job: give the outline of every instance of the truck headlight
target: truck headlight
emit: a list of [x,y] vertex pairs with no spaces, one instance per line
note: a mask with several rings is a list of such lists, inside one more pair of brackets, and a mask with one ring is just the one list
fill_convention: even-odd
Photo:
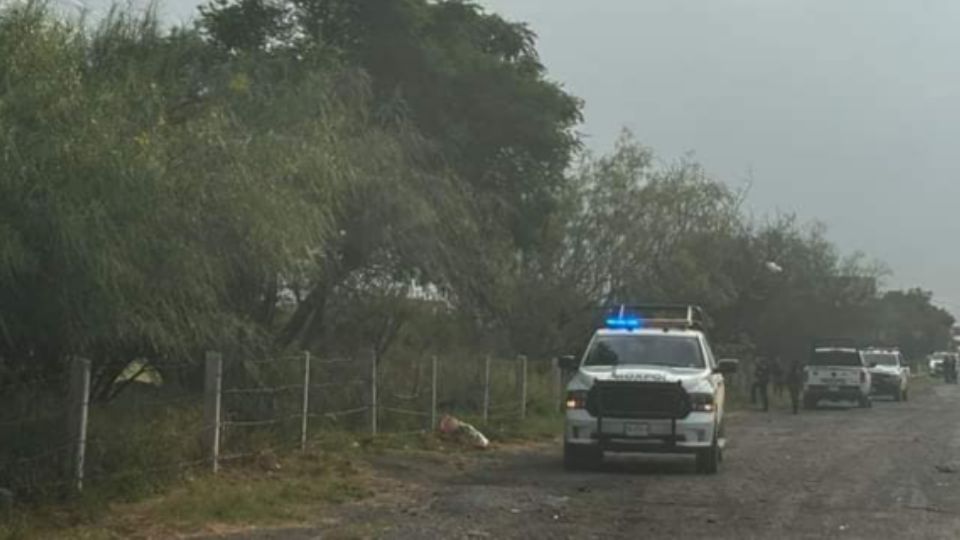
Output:
[[569,410],[582,409],[586,407],[587,396],[588,392],[584,390],[575,390],[571,391],[568,391],[565,403],[565,409]]
[[690,394],[691,406],[691,410],[695,412],[713,412],[715,408],[713,395],[709,394],[696,393],[694,394]]

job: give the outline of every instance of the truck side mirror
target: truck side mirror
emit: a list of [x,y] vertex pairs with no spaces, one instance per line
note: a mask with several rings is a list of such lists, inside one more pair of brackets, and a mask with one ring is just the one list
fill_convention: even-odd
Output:
[[735,359],[720,359],[716,368],[715,372],[727,375],[733,374],[737,372],[739,363],[739,360]]
[[576,356],[572,355],[566,355],[558,357],[558,364],[561,369],[567,371],[571,371],[575,370],[579,368],[579,362]]

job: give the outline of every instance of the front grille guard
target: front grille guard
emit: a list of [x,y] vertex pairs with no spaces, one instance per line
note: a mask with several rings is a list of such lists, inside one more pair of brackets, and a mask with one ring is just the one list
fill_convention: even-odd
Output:
[[[596,438],[602,443],[614,439],[634,439],[647,440],[664,439],[673,446],[678,440],[676,423],[678,419],[686,418],[692,410],[691,398],[680,382],[620,381],[596,381],[588,394],[587,409],[589,413],[597,418]],[[657,436],[633,437],[624,435],[618,436],[603,433],[604,418],[625,419],[662,420],[670,419],[671,429],[669,436]],[[625,390],[657,394],[658,398],[666,400],[665,406],[656,410],[607,410],[604,406],[604,392],[621,391]]]

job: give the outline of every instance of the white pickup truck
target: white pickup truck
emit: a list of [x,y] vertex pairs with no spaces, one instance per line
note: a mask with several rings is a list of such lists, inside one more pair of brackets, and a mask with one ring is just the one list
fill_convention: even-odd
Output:
[[851,347],[819,347],[814,349],[805,369],[803,400],[804,408],[815,408],[821,400],[842,401],[854,401],[861,407],[871,407],[871,375],[863,355],[859,349]]
[[871,375],[871,390],[873,394],[889,395],[896,401],[908,400],[908,388],[910,377],[910,369],[906,366],[902,355],[898,349],[892,348],[873,348],[863,350],[863,356],[869,367]]
[[561,357],[561,366],[576,371],[567,388],[563,454],[565,467],[572,469],[591,468],[601,461],[605,452],[633,452],[695,455],[697,471],[706,474],[717,473],[724,443],[725,388],[723,375],[735,373],[737,360],[715,358],[702,327],[702,312],[696,306],[674,305],[623,306],[595,333],[582,357]]

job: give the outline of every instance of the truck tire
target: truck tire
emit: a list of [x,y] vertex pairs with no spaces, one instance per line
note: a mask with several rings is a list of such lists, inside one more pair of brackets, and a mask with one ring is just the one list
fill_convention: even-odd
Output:
[[803,408],[809,410],[816,408],[817,403],[817,399],[813,396],[803,395]]
[[908,393],[908,389],[904,389],[902,392],[902,397],[903,401],[908,401],[908,397],[909,397]]
[[603,456],[602,449],[591,447],[584,447],[580,445],[572,445],[568,443],[564,443],[563,452],[563,462],[565,470],[574,471],[583,471],[596,469],[602,461]]
[[696,469],[699,474],[705,474],[710,475],[718,473],[719,464],[721,457],[721,451],[716,436],[710,447],[702,450],[698,450],[696,454]]
[[872,406],[872,401],[869,396],[861,396],[859,400],[859,406],[862,408],[871,408]]

